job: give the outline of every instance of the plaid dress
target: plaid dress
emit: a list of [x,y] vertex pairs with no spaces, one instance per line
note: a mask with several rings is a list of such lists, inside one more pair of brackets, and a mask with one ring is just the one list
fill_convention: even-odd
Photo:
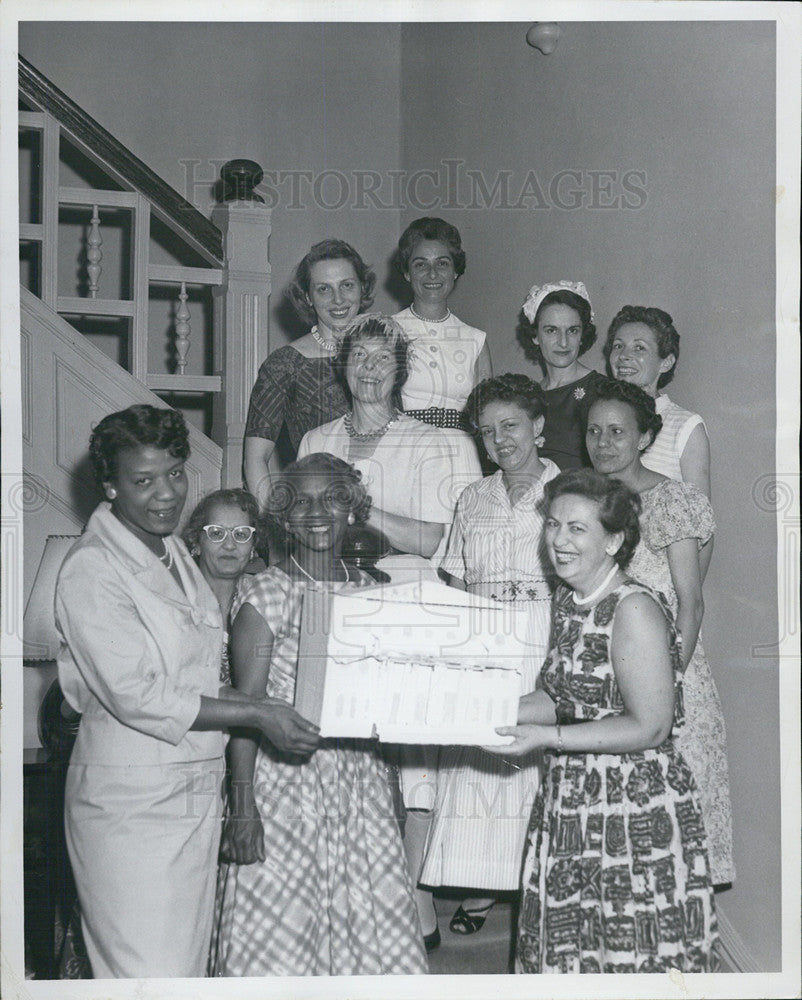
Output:
[[[662,603],[668,620],[675,680],[675,717],[672,735],[657,748],[624,754],[546,752],[544,778],[533,809],[523,875],[515,970],[526,973],[652,973],[676,969],[686,972],[716,972],[716,920],[704,828],[693,776],[673,741],[683,717],[680,659],[671,615]],[[541,684],[556,704],[557,720],[563,725],[620,714],[623,706],[610,659],[610,647],[616,606],[629,592],[653,594],[652,590],[628,579],[596,605],[578,608],[568,587],[559,586],[554,596],[552,650],[541,672]]]
[[[256,800],[264,826],[266,860],[252,865],[222,865],[218,889],[218,922],[212,950],[212,973],[219,976],[413,974],[429,971],[390,791],[374,744],[364,740],[325,740],[307,762],[292,762],[263,741],[257,753],[254,780]],[[293,703],[298,649],[300,616],[305,584],[291,579],[279,568],[271,567],[244,583],[231,613],[234,617],[242,604],[249,603],[264,617],[274,636],[267,695]],[[338,589],[374,582],[362,574],[359,584],[341,584]]]

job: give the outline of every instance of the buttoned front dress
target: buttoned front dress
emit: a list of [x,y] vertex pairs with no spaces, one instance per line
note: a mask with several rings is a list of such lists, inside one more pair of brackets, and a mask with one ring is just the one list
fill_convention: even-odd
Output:
[[189,731],[199,711],[201,696],[218,694],[223,629],[219,605],[181,541],[173,536],[165,539],[183,584],[182,590],[164,564],[113,515],[105,502],[92,515],[84,533],[66,557],[57,585],[55,617],[63,640],[58,662],[59,678],[66,700],[82,717],[66,780],[65,824],[67,844],[79,896],[84,937],[95,978],[188,977],[204,975],[210,939],[220,829],[223,734]]
[[[470,326],[451,313],[442,321],[422,320],[415,316],[409,307],[394,315],[411,343],[409,374],[402,389],[402,400],[405,411],[411,411],[413,416],[437,426],[460,427],[459,423],[444,416],[443,411],[458,414],[464,411],[467,399],[474,385],[474,371],[476,362],[485,344],[486,332]],[[425,414],[427,410],[441,411],[430,418]]]
[[[421,875],[423,884],[468,887],[491,892],[518,889],[527,825],[540,780],[541,755],[538,751],[513,763],[474,747],[443,747],[438,760],[436,803]],[[559,474],[558,466],[544,459],[545,468],[539,479],[514,504],[510,502],[501,471],[468,486],[459,500],[442,569],[464,581],[469,590],[480,584],[482,593],[498,601],[525,603],[531,612],[533,647],[524,672],[522,694],[532,690],[548,650],[551,594],[545,575],[546,559],[540,548],[545,515],[542,505],[544,484]]]

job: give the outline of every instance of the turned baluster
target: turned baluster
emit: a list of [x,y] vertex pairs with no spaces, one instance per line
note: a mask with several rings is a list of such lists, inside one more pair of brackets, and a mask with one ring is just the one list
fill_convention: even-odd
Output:
[[187,300],[186,285],[182,281],[179,297],[179,304],[176,314],[176,339],[177,363],[178,375],[184,375],[187,363],[186,359],[190,346],[190,312],[186,304]]
[[96,299],[99,286],[99,280],[102,270],[101,266],[102,254],[101,248],[102,240],[100,233],[98,206],[94,205],[87,241],[88,246],[87,253],[87,269],[89,281],[89,296]]

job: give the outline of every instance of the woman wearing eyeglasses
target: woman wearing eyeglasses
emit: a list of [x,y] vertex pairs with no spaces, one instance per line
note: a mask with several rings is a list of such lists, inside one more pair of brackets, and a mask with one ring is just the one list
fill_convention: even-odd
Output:
[[221,682],[229,685],[228,634],[231,608],[240,580],[253,556],[261,547],[258,531],[258,506],[252,494],[242,489],[221,489],[208,494],[196,506],[184,530],[183,537],[202,574],[218,601],[224,625],[224,638],[221,669]]

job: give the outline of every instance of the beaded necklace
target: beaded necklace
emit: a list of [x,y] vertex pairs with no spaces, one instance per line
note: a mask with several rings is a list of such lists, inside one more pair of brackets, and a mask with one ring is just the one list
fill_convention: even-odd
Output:
[[318,331],[317,324],[311,328],[310,332],[313,338],[318,345],[329,353],[336,353],[340,347],[340,342],[336,340],[332,343],[323,338]]
[[394,411],[393,415],[386,424],[376,429],[366,432],[359,432],[354,429],[352,421],[352,412],[345,413],[344,419],[344,424],[349,437],[356,440],[365,441],[379,438],[385,434],[389,428],[393,424],[397,421],[399,415],[398,411]]
[[590,594],[584,598],[578,598],[575,591],[572,592],[573,600],[576,605],[583,605],[590,604],[607,586],[619,569],[617,562],[613,566],[599,586]]
[[448,308],[445,316],[439,319],[427,319],[419,315],[415,310],[413,305],[409,305],[409,309],[412,316],[422,322],[427,323],[431,322],[434,323],[442,323],[451,318],[452,314]]

